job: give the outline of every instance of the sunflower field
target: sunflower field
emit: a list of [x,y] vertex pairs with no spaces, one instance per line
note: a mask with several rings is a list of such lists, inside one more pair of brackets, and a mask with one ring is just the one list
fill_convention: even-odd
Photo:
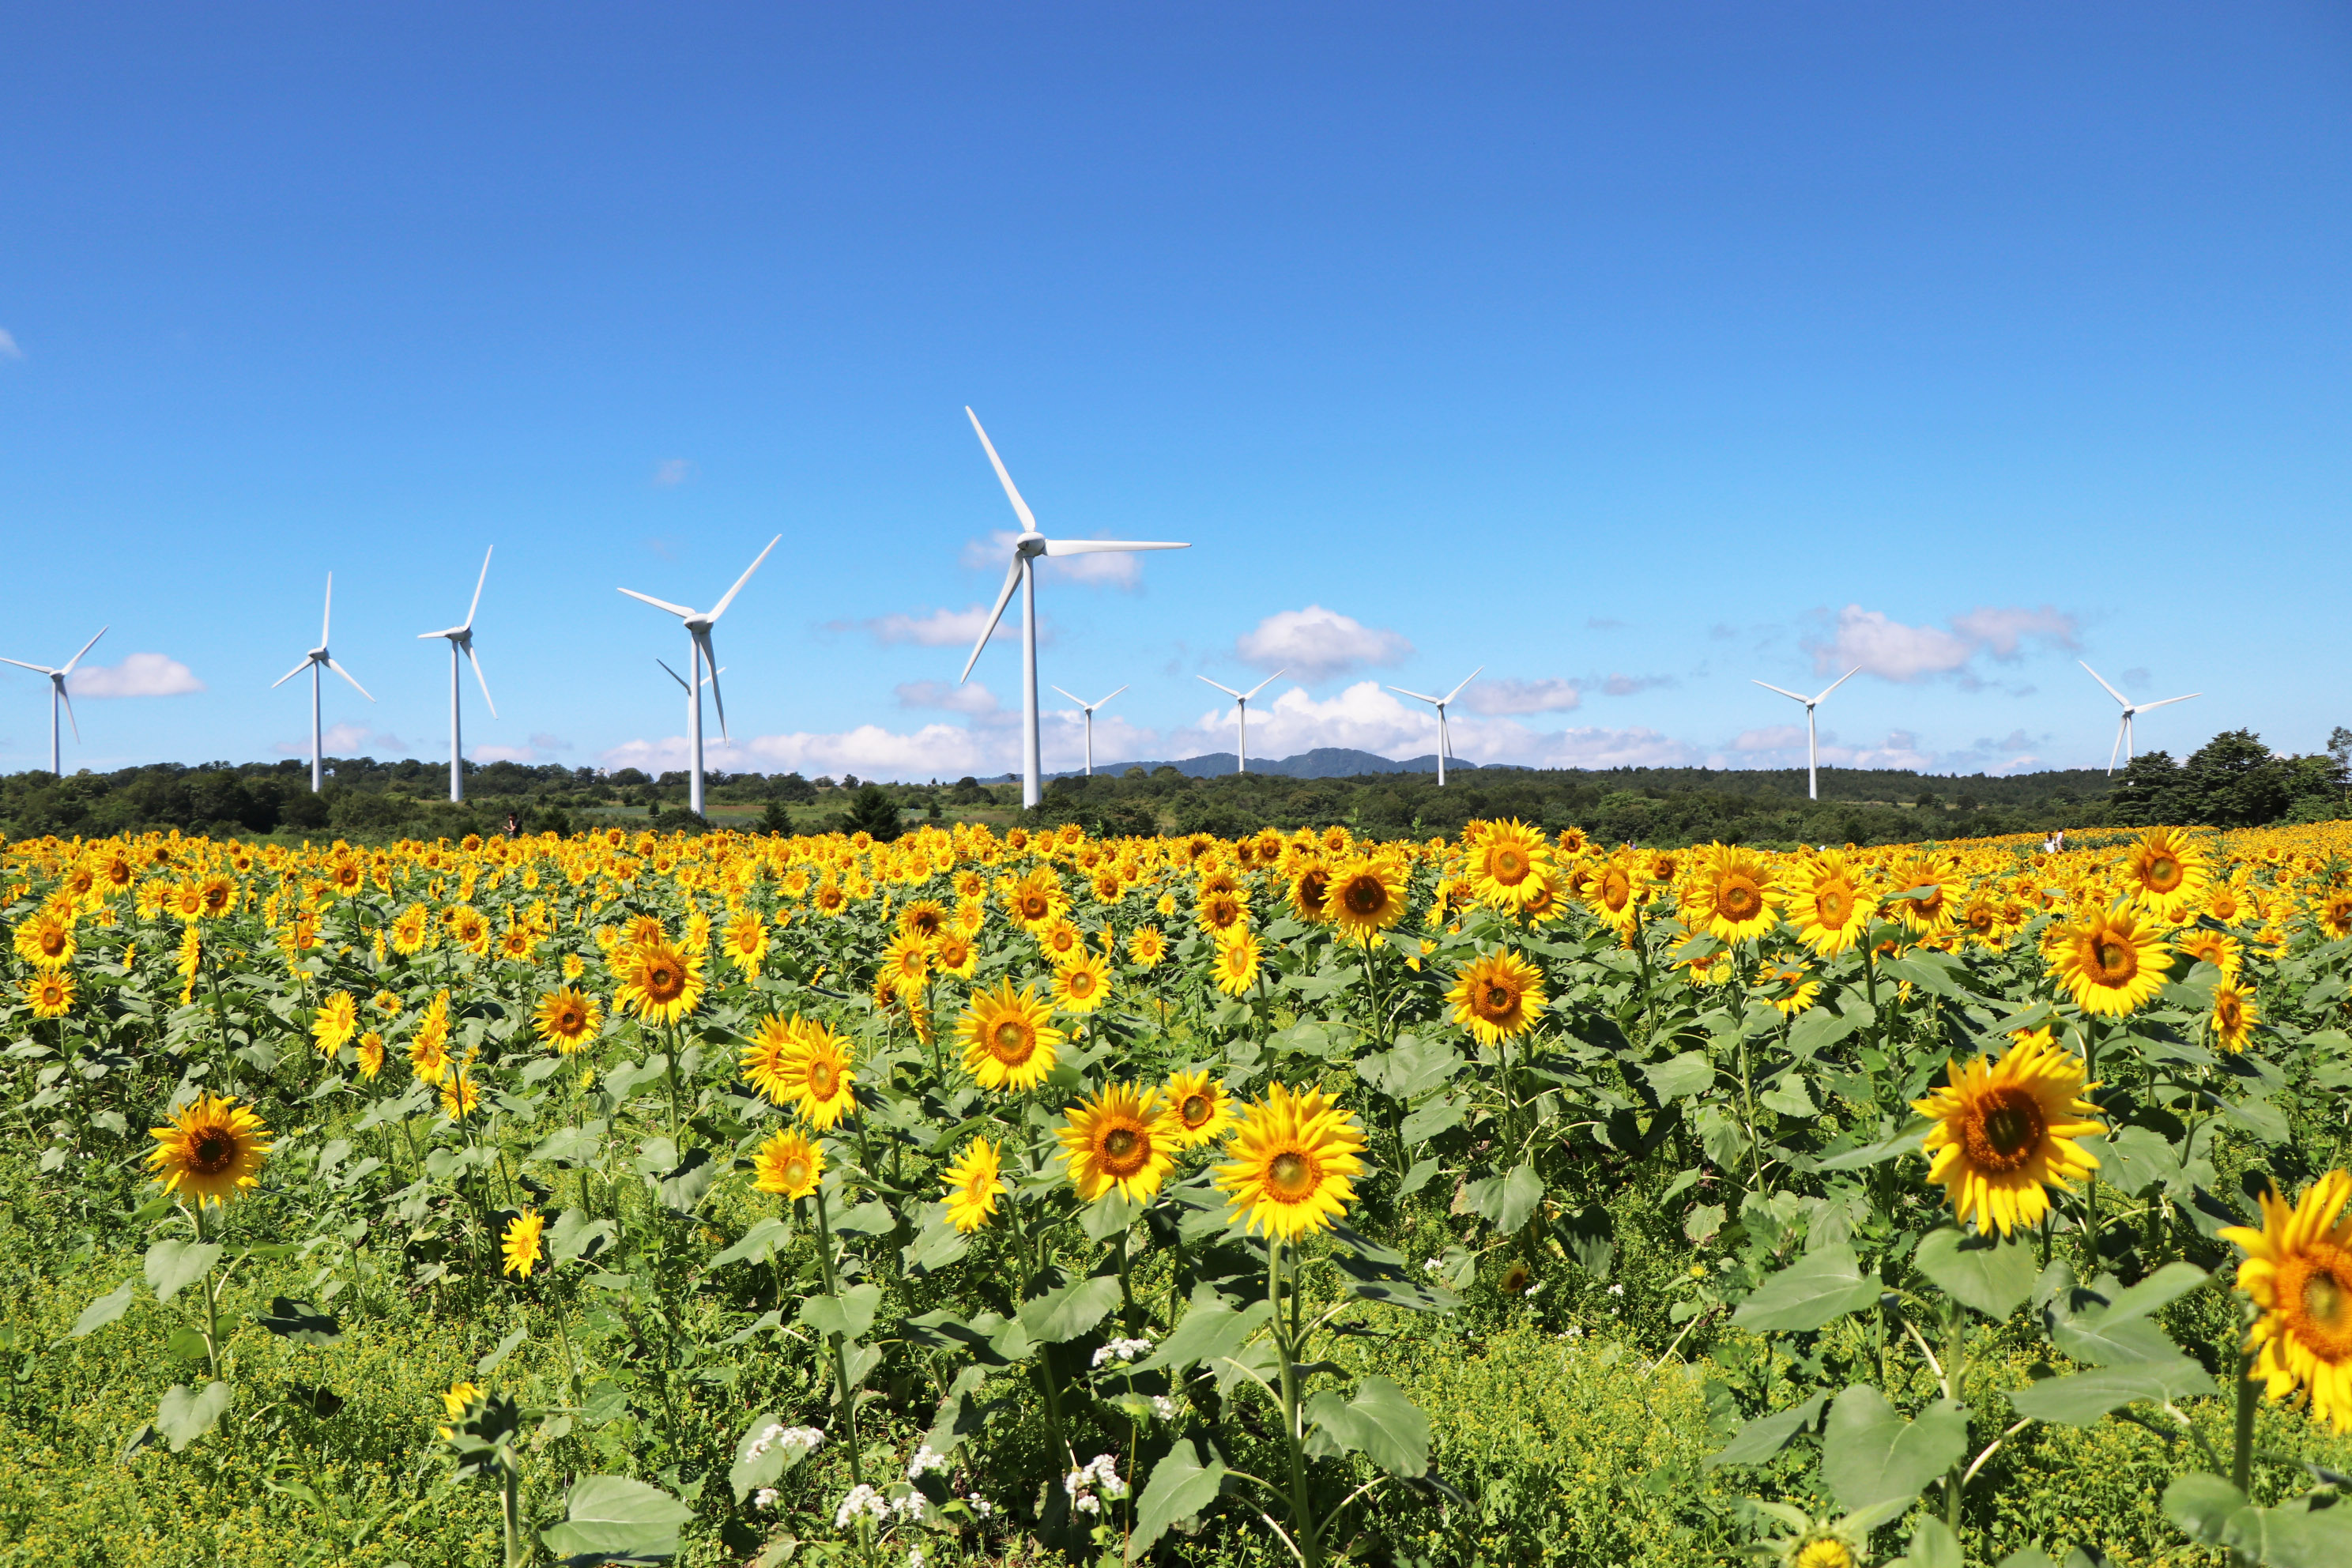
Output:
[[14,1134],[0,1159],[0,1563],[1286,1563],[1900,1564],[2352,1563],[2352,826],[2120,835],[2054,854],[2026,838],[1859,850],[1615,849],[1501,821],[1428,842],[1358,840],[1347,830],[1151,839],[929,826],[904,837],[603,835],[313,847],[156,836],[0,847],[8,966],[0,1092]]

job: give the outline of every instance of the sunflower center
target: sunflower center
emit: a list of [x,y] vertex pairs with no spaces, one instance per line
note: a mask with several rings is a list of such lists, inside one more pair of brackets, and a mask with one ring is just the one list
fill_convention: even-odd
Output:
[[2217,999],[2215,1005],[2216,1021],[2224,1031],[2236,1029],[2240,1023],[2242,1016],[2240,1003],[2234,995],[2225,994]]
[[194,1142],[190,1158],[190,1164],[197,1173],[209,1176],[227,1169],[236,1155],[236,1143],[233,1137],[225,1132],[215,1131],[204,1133]]
[[1832,926],[1842,925],[1851,910],[1852,901],[1850,891],[1843,886],[1832,886],[1822,889],[1817,900],[1817,907],[1824,923]]
[[2168,856],[2158,856],[2149,862],[2145,876],[2146,884],[2152,892],[2169,893],[2179,886],[2183,879],[2181,868],[2176,860]]
[[1027,1060],[1034,1051],[1035,1038],[1027,1026],[1016,1019],[1005,1019],[994,1026],[990,1035],[991,1053],[1006,1065],[1016,1066]]
[[1091,994],[1094,987],[1094,977],[1091,972],[1082,969],[1074,969],[1068,973],[1066,984],[1068,993],[1075,997],[1084,997]]
[[2335,1364],[2352,1359],[2352,1257],[2326,1240],[2315,1240],[2289,1258],[2281,1271],[2279,1300],[2286,1310],[2292,1336],[2325,1363]]
[[1312,1158],[1301,1151],[1285,1150],[1273,1157],[1267,1167],[1266,1184],[1273,1195],[1285,1202],[1297,1202],[1311,1194],[1318,1184],[1321,1171]]
[[1527,857],[1514,846],[1495,849],[1489,856],[1488,871],[1494,880],[1506,885],[1515,885],[1525,879],[1529,869],[1529,862]]
[[1981,1169],[2000,1175],[2022,1168],[2042,1144],[2047,1125],[2041,1103],[2030,1091],[2011,1085],[1992,1089],[1972,1106],[1964,1131],[1964,1146],[1971,1163]]
[[1622,910],[1630,900],[1631,894],[1630,880],[1622,870],[1612,869],[1604,876],[1601,887],[1602,900],[1608,909],[1613,912]]
[[1735,876],[1726,879],[1717,892],[1717,909],[1723,916],[1734,921],[1744,921],[1755,918],[1762,906],[1761,895],[1755,884],[1744,876]]
[[835,1066],[830,1061],[819,1060],[812,1063],[808,1072],[808,1081],[811,1091],[819,1099],[831,1099],[838,1086],[839,1077]]
[[2119,986],[2127,984],[2136,974],[2139,965],[2137,952],[2133,945],[2106,933],[2102,933],[2093,939],[2089,945],[2090,966],[2102,984]]
[[1486,1011],[1491,1016],[1498,1016],[1508,1012],[1517,1001],[1516,994],[1508,987],[1499,983],[1489,983],[1483,994]]
[[804,1160],[794,1158],[785,1163],[782,1173],[786,1184],[793,1186],[799,1186],[807,1181],[809,1174],[808,1165]]
[[1202,1094],[1194,1094],[1186,1097],[1181,1103],[1180,1111],[1181,1119],[1189,1129],[1196,1129],[1205,1124],[1212,1115],[1213,1108],[1210,1098]]
[[1141,1167],[1149,1152],[1147,1142],[1140,1129],[1130,1125],[1113,1126],[1103,1135],[1100,1145],[1105,1169],[1115,1176],[1129,1175]]

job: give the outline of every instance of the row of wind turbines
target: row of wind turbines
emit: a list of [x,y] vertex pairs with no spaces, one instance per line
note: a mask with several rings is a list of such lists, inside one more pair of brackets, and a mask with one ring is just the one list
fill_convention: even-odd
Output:
[[[1039,557],[1188,549],[1189,542],[1047,539],[972,409],[964,409],[1019,522],[1004,581],[958,680],[966,683],[1016,591],[1023,596],[1021,623],[1024,805],[1035,806],[1043,800],[1036,647],[1035,565]],[[704,812],[705,738],[700,693],[709,687],[724,741],[730,741],[713,635],[716,625],[782,537],[778,533],[707,613],[624,587],[618,592],[678,618],[689,642],[688,676],[656,661],[685,692],[690,756],[689,806],[698,816]],[[474,628],[495,547],[487,550],[464,623],[418,634],[419,640],[444,639],[449,644],[450,799],[463,801],[461,661],[470,665],[493,718],[498,714],[474,642]],[[271,684],[273,689],[307,670],[310,677],[312,791],[323,788],[322,678],[329,670],[373,703],[376,700],[330,652],[333,576],[327,576],[320,639],[294,668]],[[110,627],[103,627],[62,667],[54,668],[13,659],[0,660],[47,677],[51,686],[50,771],[61,775],[59,709],[79,740],[66,683],[75,668]],[[1483,664],[1442,698],[1393,686],[1389,689],[1432,706],[1437,724],[1437,784],[1444,786],[1451,749],[1448,708],[1483,670]],[[1856,666],[1813,697],[1758,680],[1754,683],[1804,705],[1807,719],[1809,797],[1818,799],[1817,708],[1860,668]],[[2083,667],[2122,707],[2108,772],[2113,774],[2117,754],[2130,760],[2135,716],[2197,696],[2201,692],[2135,705],[2084,662]],[[1245,692],[1198,677],[1235,701],[1238,771],[1245,773],[1247,705],[1285,671],[1278,669]],[[1079,707],[1084,722],[1085,773],[1093,774],[1093,715],[1129,688],[1124,685],[1091,704],[1055,685],[1051,689]]]

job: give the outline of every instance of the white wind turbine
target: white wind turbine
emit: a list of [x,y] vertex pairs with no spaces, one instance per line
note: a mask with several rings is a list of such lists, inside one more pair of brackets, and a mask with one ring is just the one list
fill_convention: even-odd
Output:
[[1450,753],[1450,732],[1447,717],[1447,706],[1484,669],[1481,665],[1443,698],[1433,697],[1391,686],[1391,689],[1433,705],[1436,711],[1439,729],[1437,783],[1440,788],[1445,784],[1445,763]]
[[1279,669],[1245,693],[1240,692],[1202,676],[1197,678],[1235,699],[1237,705],[1237,773],[1246,773],[1246,704],[1284,671]]
[[461,626],[418,635],[420,640],[441,637],[448,639],[451,657],[449,694],[451,749],[449,798],[454,803],[463,802],[463,789],[460,706],[460,655],[472,665],[486,702],[494,719],[498,714],[473,645],[471,629],[485,583],[492,551],[488,549],[467,619]]
[[[656,658],[656,661],[684,691],[688,689],[686,679],[680,676],[663,660]],[[716,675],[724,673],[723,668],[702,675],[700,684],[706,687],[712,685]],[[693,705],[690,696],[688,700],[689,710]],[[689,724],[692,718],[689,712]]]
[[710,685],[724,739],[731,741],[727,728],[722,692],[716,680],[718,671],[711,635],[712,627],[782,537],[777,534],[711,611],[703,613],[625,588],[618,589],[623,594],[679,616],[689,636],[691,682],[670,672],[687,687],[690,752],[689,807],[698,816],[704,813],[704,744],[700,686]]
[[308,668],[311,677],[311,789],[319,794],[323,784],[322,739],[320,715],[320,668],[331,668],[372,702],[376,700],[331,656],[328,646],[331,621],[332,577],[330,572],[327,578],[320,645],[309,651],[306,658],[272,684],[272,689]]
[[49,679],[52,689],[50,767],[51,774],[61,777],[61,761],[58,708],[62,704],[79,743],[78,720],[73,717],[65,682],[80,659],[110,628],[102,626],[100,632],[95,636],[61,668],[55,669],[12,659],[0,659],[4,662],[43,675]]
[[2126,766],[2133,756],[2134,721],[2136,715],[2164,706],[2201,695],[2198,692],[2145,703],[2133,704],[2085,662],[2077,661],[2122,706],[2116,742],[2112,748],[2108,774],[2113,775],[2116,754],[2119,751]]
[[1085,773],[1089,778],[1093,772],[1091,735],[1092,717],[1097,709],[1105,705],[1129,688],[1125,685],[1090,706],[1058,686],[1052,687],[1059,694],[1080,706],[1084,718],[1085,749]]
[[1809,698],[1760,680],[1753,680],[1755,684],[1804,704],[1807,715],[1809,799],[1818,799],[1816,708],[1822,701],[1859,670],[1861,667],[1855,667],[1816,696]]
[[1035,807],[1042,800],[1035,639],[1034,561],[1038,555],[1059,556],[1096,552],[1124,552],[1188,548],[1190,543],[1082,540],[1046,540],[1039,531],[1034,516],[970,406],[965,410],[1022,526],[1002,590],[958,682],[967,680],[979,655],[985,647],[1017,586],[1023,594],[1024,806]]

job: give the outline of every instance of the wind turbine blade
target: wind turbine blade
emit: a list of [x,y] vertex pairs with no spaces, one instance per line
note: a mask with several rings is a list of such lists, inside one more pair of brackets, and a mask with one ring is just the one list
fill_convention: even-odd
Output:
[[109,627],[102,626],[100,632],[92,637],[68,663],[58,673],[62,676],[70,674],[79,663],[81,658],[89,652],[98,640],[104,636]]
[[1443,699],[1445,703],[1450,704],[1462,689],[1465,689],[1483,670],[1483,665],[1475,669]]
[[1440,702],[1441,699],[1403,689],[1391,686],[1389,689],[1401,694],[1434,705]]
[[331,607],[332,574],[331,571],[327,575],[320,644],[321,647],[330,646],[329,629],[331,626]]
[[308,669],[313,661],[307,658],[270,685],[272,689],[288,680]]
[[1126,684],[1093,705],[1094,709],[1097,710],[1129,688]]
[[460,626],[431,631],[417,635],[418,640],[452,637],[462,636],[467,628]]
[[2108,683],[2084,662],[2078,659],[2079,664],[2112,696],[2123,706],[2129,707],[2130,703],[2117,689]]
[[486,702],[493,718],[498,717],[497,710],[487,684],[487,680],[477,655],[469,641],[465,649],[467,658],[472,665]]
[[722,742],[731,744],[731,736],[729,732],[722,695],[718,680],[719,671],[709,631],[706,628],[693,634],[694,639],[702,651],[704,661],[710,673],[708,680],[721,727]]
[[2120,754],[2127,720],[2119,721],[2115,742],[2111,749],[2111,755],[2108,772],[2112,774],[2117,756]]
[[721,616],[732,600],[781,540],[781,532],[771,541],[709,614],[708,619],[714,622]]
[[1813,700],[1799,694],[1759,680],[1751,680],[1754,684],[1802,703],[1809,703]]
[[1080,700],[1057,686],[1049,684],[1050,689],[1084,709],[1087,706]]
[[1814,704],[1818,704],[1852,677],[1860,671],[1861,667],[1854,667],[1822,692],[1820,696],[1811,700]]
[[2200,691],[2159,700],[2156,702],[2138,704],[2135,712],[2143,714],[2155,709],[2201,695]]
[[0,658],[0,662],[12,665],[47,676],[60,673],[47,668],[12,659]]
[[991,463],[1003,489],[1025,531],[1034,532],[1038,531],[1034,515],[1018,491],[1006,468],[972,410],[967,405],[967,415],[982,442]]
[[617,590],[626,595],[677,616],[682,619],[693,618],[695,612],[688,608],[653,597],[624,587]]
[[1214,681],[1204,676],[1197,676],[1204,682],[1237,700],[1245,700],[1243,693]]
[[78,723],[68,695],[60,682],[58,688],[58,696],[63,704],[77,743],[79,742]]
[[959,679],[959,685],[967,680],[979,655],[992,637],[1020,580],[1022,562],[1017,552],[1013,558],[1001,593]]
[[656,661],[683,689],[690,689],[685,678],[680,676],[665,662],[657,658]]
[[1126,552],[1191,548],[1189,542],[1126,542],[1091,540],[1073,540],[1067,541],[1047,540],[1043,552],[1051,557],[1095,552]]
[[325,660],[329,668],[343,679],[371,702],[377,700],[336,661],[330,658]]
[[486,580],[493,547],[486,551],[485,558],[478,582],[477,588],[462,629],[469,630],[473,623]]
[[1279,669],[1267,677],[1244,695],[1244,700],[1255,699],[1265,687],[1286,671]]

